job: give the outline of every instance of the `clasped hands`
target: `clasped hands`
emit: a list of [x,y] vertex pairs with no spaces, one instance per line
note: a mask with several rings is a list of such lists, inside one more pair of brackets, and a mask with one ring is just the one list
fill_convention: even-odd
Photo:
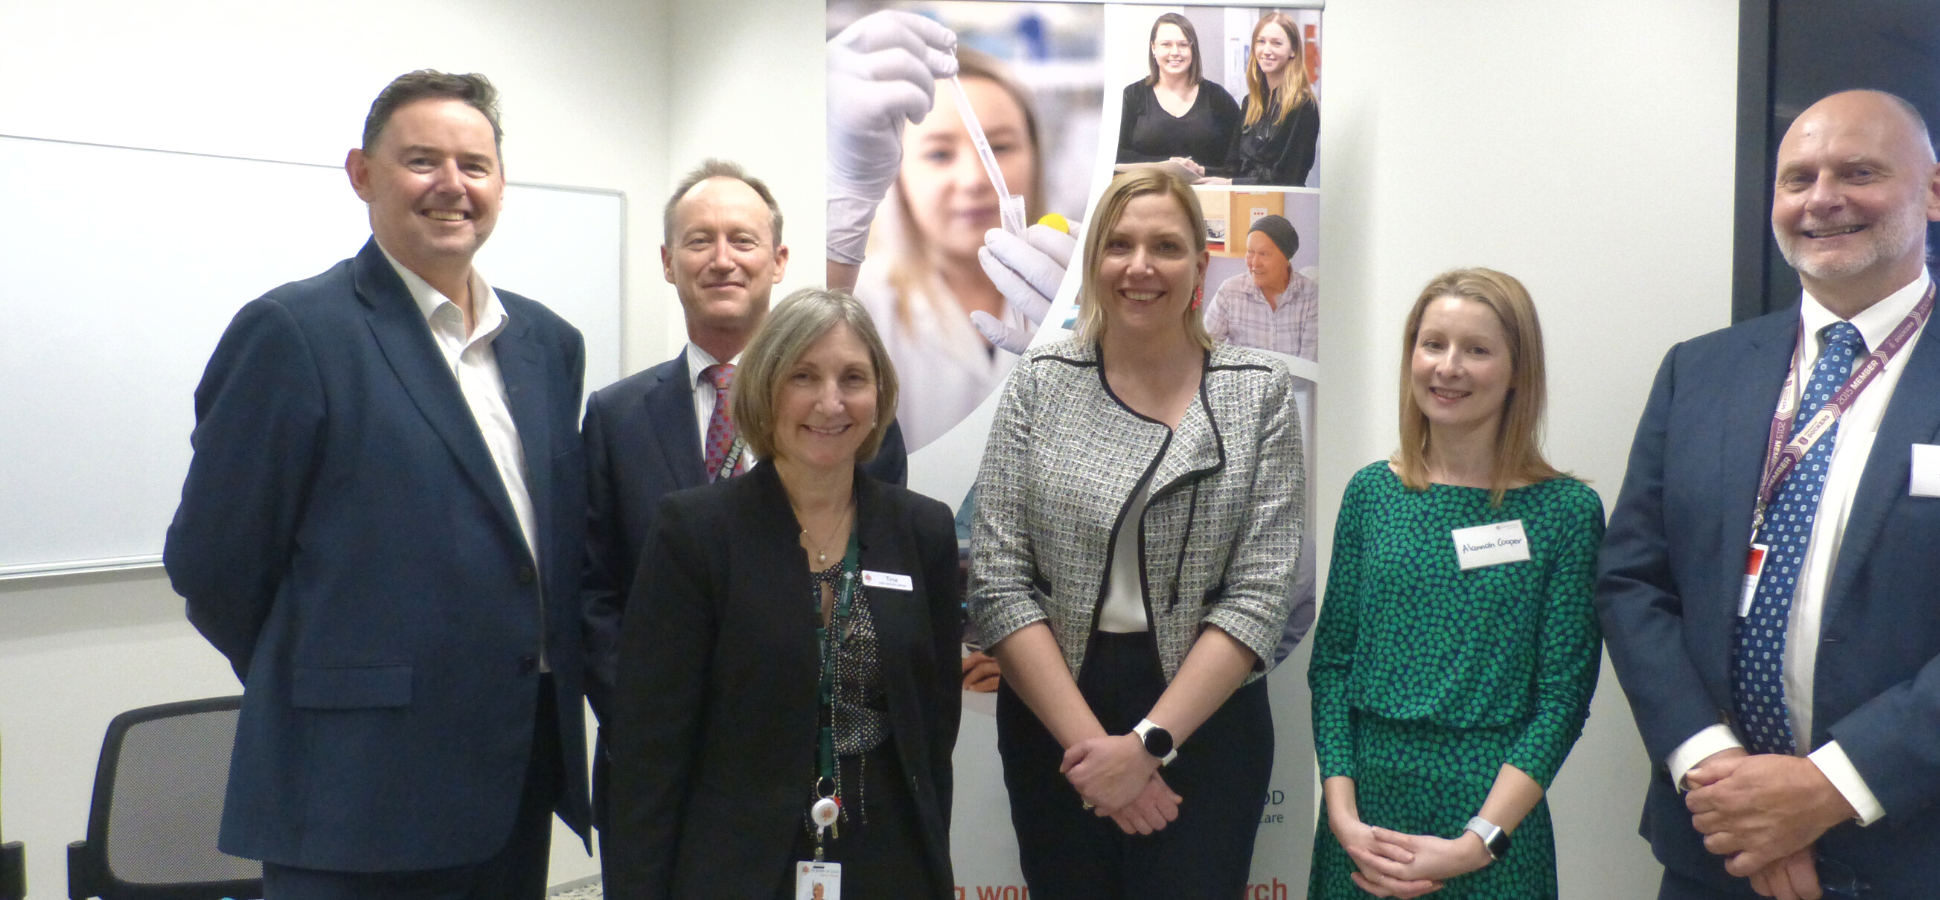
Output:
[[1368,825],[1358,820],[1346,821],[1330,818],[1329,823],[1334,835],[1359,869],[1350,876],[1358,887],[1375,897],[1413,898],[1441,889],[1446,879],[1481,869],[1493,861],[1480,837],[1468,831],[1453,839],[1403,833]]
[[1066,750],[1060,769],[1087,804],[1100,816],[1108,816],[1127,834],[1152,834],[1176,819],[1181,798],[1168,787],[1159,771],[1159,761],[1147,752],[1143,742],[1136,734],[1096,737],[1079,742]]
[[1821,834],[1857,814],[1812,760],[1777,754],[1750,755],[1743,748],[1731,748],[1706,758],[1686,774],[1686,802],[1695,828],[1704,835],[1706,850],[1726,858],[1726,870],[1732,875],[1749,878],[1757,893],[1783,900],[1816,900],[1822,895],[1816,872],[1814,847]]

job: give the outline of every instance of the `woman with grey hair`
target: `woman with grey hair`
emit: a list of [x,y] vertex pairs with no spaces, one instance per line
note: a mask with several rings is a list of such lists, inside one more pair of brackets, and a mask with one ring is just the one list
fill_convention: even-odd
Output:
[[961,702],[957,676],[962,617],[954,523],[944,504],[869,478],[857,465],[873,455],[896,410],[897,378],[867,312],[847,293],[804,289],[789,296],[767,318],[743,354],[732,398],[732,418],[760,462],[749,474],[667,496],[645,547],[622,638],[617,684],[611,831],[602,843],[608,893],[624,898],[795,898],[834,880],[844,898],[948,898],[955,890],[949,855],[951,764]]
[[983,640],[1003,666],[996,721],[1023,873],[1034,895],[1063,898],[1165,897],[1225,900],[1243,893],[1273,757],[1273,733],[1263,677],[1283,635],[1299,541],[1304,477],[1291,379],[1283,364],[1263,353],[1211,342],[1197,309],[1207,261],[1204,221],[1191,187],[1161,169],[1140,169],[1112,181],[1087,228],[1078,338],[1033,349],[1017,366],[996,413],[978,482],[979,504],[973,533],[971,611]]

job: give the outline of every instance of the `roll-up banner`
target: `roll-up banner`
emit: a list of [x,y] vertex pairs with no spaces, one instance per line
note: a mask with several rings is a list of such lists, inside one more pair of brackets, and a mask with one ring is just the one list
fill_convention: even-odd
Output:
[[[900,171],[875,212],[860,262],[856,293],[873,314],[903,387],[897,413],[910,448],[909,487],[959,507],[960,538],[987,431],[1004,380],[1020,357],[991,343],[971,320],[980,311],[1032,346],[1070,336],[1084,265],[1074,257],[1047,312],[1017,308],[986,275],[977,255],[987,230],[1004,226],[998,182],[1022,201],[1024,222],[1060,215],[1076,235],[1113,174],[1135,166],[1169,166],[1190,180],[1205,215],[1210,259],[1204,290],[1206,322],[1215,339],[1274,353],[1293,371],[1309,470],[1306,524],[1295,584],[1296,602],[1314,596],[1313,498],[1314,400],[1321,379],[1318,310],[1319,211],[1326,162],[1316,152],[1324,78],[1320,3],[1276,6],[984,2],[980,0],[830,0],[826,33],[832,42],[881,24],[884,13],[914,13],[954,33],[960,77],[936,84],[929,113],[903,130]],[[1315,785],[1304,648],[1296,648],[1269,677],[1277,762],[1262,809],[1246,900],[1304,897],[1313,833]],[[955,764],[952,852],[960,899],[1019,900],[1028,895],[1021,876],[995,737],[993,693],[967,690]],[[1278,92],[1267,87],[1252,50],[1261,35],[1280,35],[1287,61],[1260,60],[1283,68]],[[857,127],[842,112],[842,89],[831,82],[830,130]],[[842,180],[831,171],[831,229]],[[864,67],[838,77],[869,77]]]

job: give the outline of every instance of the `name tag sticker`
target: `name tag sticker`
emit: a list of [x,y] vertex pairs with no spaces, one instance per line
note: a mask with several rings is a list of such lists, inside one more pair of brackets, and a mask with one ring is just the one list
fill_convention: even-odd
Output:
[[1464,570],[1530,560],[1528,541],[1521,520],[1503,522],[1455,530],[1452,535],[1460,566]]
[[1940,497],[1940,445],[1922,444],[1912,444],[1911,449],[1911,475],[1909,489],[1909,495],[1919,497]]
[[864,570],[862,574],[864,586],[903,591],[913,591],[913,579],[909,576],[905,575]]

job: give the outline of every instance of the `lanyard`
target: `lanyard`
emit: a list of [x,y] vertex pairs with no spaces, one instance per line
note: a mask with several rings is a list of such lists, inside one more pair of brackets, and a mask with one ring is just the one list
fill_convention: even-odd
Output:
[[[840,635],[845,634],[859,577],[859,543],[853,530],[842,563],[841,587],[835,591],[835,603],[829,623],[816,628],[816,640],[820,650],[819,695],[821,710],[817,757],[819,778],[833,780],[835,776],[833,722],[836,655],[841,643]],[[814,591],[816,615],[820,619],[821,595],[819,587]]]
[[1792,363],[1781,391],[1780,402],[1769,431],[1764,466],[1752,525],[1752,540],[1756,542],[1770,502],[1778,487],[1817,441],[1822,438],[1926,321],[1932,309],[1935,297],[1935,285],[1931,282],[1921,299],[1878,348],[1867,355],[1844,383],[1806,425],[1788,440],[1797,411],[1798,399],[1794,396],[1800,351],[1804,338],[1802,322],[1795,343]]

